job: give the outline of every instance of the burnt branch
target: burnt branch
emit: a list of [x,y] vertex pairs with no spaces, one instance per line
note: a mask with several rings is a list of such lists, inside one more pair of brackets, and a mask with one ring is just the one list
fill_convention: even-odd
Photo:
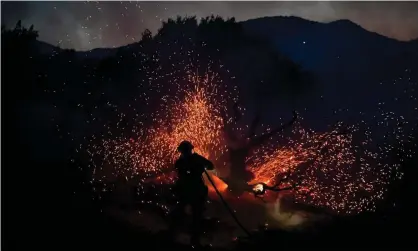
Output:
[[297,190],[297,188],[301,187],[301,186],[303,182],[303,180],[301,179],[291,185],[292,188],[296,190]]
[[267,190],[278,192],[289,190],[296,190],[300,183],[293,184],[293,185],[281,188],[277,185],[273,186],[269,186],[265,183],[261,182],[254,185],[252,191],[253,192],[255,196],[260,196],[264,195]]
[[271,137],[280,132],[281,132],[287,128],[294,124],[298,117],[296,111],[293,111],[293,119],[288,122],[274,129],[269,132],[258,137],[252,139],[249,144],[249,148],[257,147],[258,146],[262,144]]
[[261,119],[261,117],[260,113],[257,113],[251,124],[249,128],[248,138],[252,139],[255,136],[256,130],[258,126]]
[[[284,173],[282,175],[275,185],[270,186],[265,183],[258,183],[254,185],[252,191],[257,198],[265,194],[267,190],[276,192],[287,191],[292,190],[298,193],[303,195],[308,196],[314,191],[314,188],[307,189],[303,188],[303,179],[297,177],[302,177],[302,173],[306,171],[312,163],[317,161],[319,156],[317,156],[311,160],[310,164],[306,163],[298,166],[297,168],[292,170],[288,170]],[[287,127],[292,125],[296,121],[297,117],[296,111],[294,112],[294,116],[292,120],[278,128],[272,131],[265,135],[262,135],[260,138],[267,139],[275,133],[279,132],[283,130]],[[324,135],[322,144],[318,145],[318,149],[324,148],[326,145],[326,140],[330,137],[336,135],[340,135],[349,134],[350,130],[344,129],[343,130],[326,134]],[[262,142],[254,142],[257,143],[264,143]]]
[[278,181],[276,186],[277,186],[283,183],[283,182],[287,182],[289,179],[291,174],[291,170],[289,169]]
[[[221,115],[224,120],[224,133],[228,140],[236,141],[237,140],[237,136],[235,134],[233,130],[233,124],[231,124],[228,120],[228,118],[227,111],[223,110],[221,110]],[[237,122],[237,118],[238,119],[236,115],[234,115],[233,120],[234,118],[233,122]],[[235,103],[233,109],[235,114],[235,109],[238,109],[236,108],[235,108],[237,103]]]
[[290,186],[282,188],[276,188],[270,189],[273,191],[277,191],[277,192],[289,190],[294,190],[298,187],[293,185],[291,186]]
[[300,186],[302,182],[301,180],[296,182],[291,185],[284,187],[280,188],[280,187],[284,182],[288,182],[290,178],[291,174],[290,175],[291,171],[289,170],[278,182],[273,188],[273,191],[278,191],[291,190],[295,190]]

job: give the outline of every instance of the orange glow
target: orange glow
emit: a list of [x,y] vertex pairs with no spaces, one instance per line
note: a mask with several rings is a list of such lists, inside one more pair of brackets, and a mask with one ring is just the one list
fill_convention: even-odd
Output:
[[[224,192],[227,190],[228,186],[227,184],[215,175],[209,172],[208,173],[210,177],[214,183],[219,192],[223,193]],[[216,193],[212,185],[206,176],[207,175],[204,175],[204,179],[205,183],[208,187],[209,188],[209,192],[214,193]]]
[[[279,186],[285,187],[297,183],[301,183],[291,191],[299,202],[328,207],[339,213],[356,213],[365,210],[374,210],[376,201],[382,199],[390,172],[398,166],[387,166],[377,173],[371,163],[379,164],[384,155],[367,150],[367,145],[372,143],[369,137],[360,143],[364,150],[354,147],[353,136],[357,129],[353,126],[348,128],[351,133],[339,134],[339,125],[326,134],[304,129],[300,123],[296,123],[289,134],[281,137],[280,143],[271,139],[263,146],[253,150],[249,155],[247,161],[247,168],[256,176],[249,184],[262,182],[272,185],[285,176],[289,176],[286,182]],[[105,140],[99,144],[92,145],[88,152],[102,157],[102,165],[92,160],[96,175],[104,164],[115,167],[111,175],[120,176],[141,175],[145,179],[151,175],[159,175],[172,166],[178,155],[176,148],[181,141],[188,140],[195,146],[195,151],[213,162],[216,168],[224,168],[228,165],[223,158],[228,152],[224,131],[225,124],[233,119],[223,117],[228,101],[233,99],[230,94],[218,88],[218,83],[211,81],[215,78],[207,74],[202,77],[191,75],[187,87],[182,87],[170,99],[166,97],[160,110],[152,115],[152,125],[148,128],[142,128],[137,139],[128,139],[124,138]],[[227,191],[228,185],[211,173],[211,177],[221,193]],[[173,176],[165,175],[165,179],[171,182],[175,180]],[[205,176],[205,182],[213,193],[213,189]],[[241,132],[245,130],[237,126],[237,131]]]

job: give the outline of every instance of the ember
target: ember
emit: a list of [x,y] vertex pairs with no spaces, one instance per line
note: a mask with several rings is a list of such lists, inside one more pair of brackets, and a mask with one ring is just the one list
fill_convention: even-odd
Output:
[[[390,181],[393,173],[397,173],[397,165],[385,165],[381,164],[387,152],[372,151],[366,147],[372,143],[371,138],[356,142],[353,135],[359,132],[358,128],[353,126],[344,128],[340,123],[328,133],[320,133],[304,129],[299,121],[291,126],[292,130],[289,136],[282,136],[281,144],[270,139],[264,144],[249,152],[246,161],[246,168],[253,173],[254,177],[248,184],[253,184],[262,182],[270,186],[275,186],[277,191],[286,190],[292,191],[297,201],[331,209],[339,213],[357,213],[362,211],[375,209],[375,202],[383,198],[386,186]],[[230,148],[225,137],[225,127],[236,125],[229,114],[228,102],[237,99],[216,81],[216,75],[207,74],[202,77],[190,74],[186,87],[179,88],[173,97],[165,97],[161,109],[152,116],[152,127],[142,129],[137,138],[106,139],[99,144],[93,144],[88,147],[94,169],[94,178],[102,178],[104,166],[113,167],[112,173],[105,173],[106,176],[118,176],[141,177],[141,185],[151,175],[163,175],[165,182],[172,182],[175,177],[164,174],[171,166],[177,156],[176,147],[183,140],[190,140],[195,146],[195,151],[213,161],[216,169],[222,171],[228,168],[227,157]],[[211,174],[219,191],[226,191],[228,185],[217,177]],[[243,131],[242,127],[234,129],[239,132]],[[237,177],[225,177],[230,180]]]

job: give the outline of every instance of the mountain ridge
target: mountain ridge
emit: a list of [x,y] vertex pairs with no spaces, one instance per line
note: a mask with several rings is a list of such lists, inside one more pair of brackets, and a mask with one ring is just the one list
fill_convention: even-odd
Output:
[[[291,16],[287,17],[279,16],[277,17],[263,17],[240,22],[245,33],[252,36],[261,38],[271,44],[273,49],[289,58],[306,70],[312,72],[317,76],[320,83],[316,96],[327,99],[328,104],[315,100],[308,101],[316,104],[318,113],[322,113],[326,107],[356,107],[357,111],[377,103],[381,100],[389,100],[391,96],[403,89],[408,83],[398,86],[390,85],[386,86],[385,97],[377,97],[374,93],[375,88],[381,88],[380,83],[399,78],[407,71],[409,75],[418,73],[418,40],[408,41],[399,41],[367,30],[352,21],[345,19],[324,23],[308,20],[298,17]],[[88,59],[99,60],[114,55],[121,50],[134,51],[138,42],[115,48],[97,48],[92,50],[76,53],[80,59]],[[307,100],[297,106],[307,107]]]
[[[322,22],[314,21],[294,16],[265,16],[267,17],[262,17],[250,19],[243,21],[238,22],[244,25],[244,26],[250,23],[263,21],[264,22],[269,22],[273,21],[278,22],[288,22],[284,25],[294,24],[303,25],[331,25],[338,26],[342,25],[346,27],[353,27],[358,28],[369,33],[377,35],[388,40],[392,40],[401,43],[418,43],[418,38],[407,41],[403,41],[388,37],[383,35],[366,29],[362,27],[362,26],[347,19],[343,19],[327,22]],[[130,46],[138,42],[134,42],[134,43],[123,45],[116,47],[112,48],[104,47],[94,48],[89,50],[81,51],[75,50],[76,52],[81,53],[90,53],[100,51],[107,51],[116,50],[120,48]],[[38,41],[55,48],[62,49],[49,43],[44,41]]]
[[[323,70],[333,65],[326,64],[321,66],[315,58],[329,58],[326,60],[330,61],[345,55],[339,55],[346,53],[346,57],[354,57],[358,54],[363,54],[370,58],[375,58],[383,56],[393,56],[405,51],[409,52],[414,51],[418,52],[418,48],[414,43],[402,41],[386,37],[377,33],[369,31],[349,20],[338,20],[327,23],[323,23],[292,17],[268,17],[249,20],[242,23],[243,27],[247,32],[256,36],[262,37],[273,43],[277,49],[298,63],[313,70]],[[315,48],[306,48],[311,45]],[[380,58],[377,62],[383,62]]]

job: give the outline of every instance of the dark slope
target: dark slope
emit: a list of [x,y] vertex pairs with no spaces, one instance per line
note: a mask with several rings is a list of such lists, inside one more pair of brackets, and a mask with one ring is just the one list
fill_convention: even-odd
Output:
[[[339,108],[350,108],[352,112],[351,116],[355,116],[359,111],[376,110],[376,105],[380,102],[390,102],[396,97],[401,99],[402,92],[418,79],[418,45],[416,41],[405,42],[394,40],[366,30],[360,26],[348,20],[341,20],[328,23],[322,23],[310,21],[295,17],[265,17],[241,22],[247,33],[267,39],[279,51],[306,69],[313,71],[319,78],[320,87],[315,95],[317,99],[300,101],[297,105],[299,109],[311,108],[310,114],[314,117],[325,115],[331,116],[332,112],[328,107]],[[404,110],[405,104],[393,104],[392,110],[396,112]]]

